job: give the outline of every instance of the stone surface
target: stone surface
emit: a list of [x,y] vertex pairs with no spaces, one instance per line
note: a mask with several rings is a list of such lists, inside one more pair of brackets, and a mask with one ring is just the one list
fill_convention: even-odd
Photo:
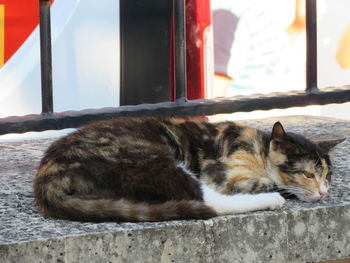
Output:
[[262,214],[259,212],[249,215],[239,215],[212,219],[213,222],[210,228],[211,234],[210,242],[212,245],[211,253],[213,258],[213,262],[287,262],[287,255],[286,253],[288,244],[287,239],[287,224],[286,226],[287,217],[285,213],[275,213],[265,212]]
[[317,139],[340,137],[348,137],[349,139],[334,150],[331,156],[335,167],[330,195],[320,203],[306,203],[296,200],[288,200],[282,210],[272,211],[263,211],[245,214],[214,218],[210,220],[184,221],[175,221],[159,223],[83,223],[47,218],[38,213],[34,203],[32,188],[32,179],[43,152],[53,140],[51,139],[10,143],[0,143],[0,262],[221,262],[294,262],[314,262],[350,258],[350,122],[342,120],[316,117],[300,116],[243,122],[249,125],[269,131],[276,120],[281,120],[287,131],[298,132]]

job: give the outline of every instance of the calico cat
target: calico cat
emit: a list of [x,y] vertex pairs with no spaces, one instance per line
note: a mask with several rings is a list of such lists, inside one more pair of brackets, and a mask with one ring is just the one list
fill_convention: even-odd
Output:
[[231,122],[211,123],[197,119],[189,120],[165,118],[119,118],[111,120],[97,122],[59,139],[48,148],[41,162],[34,180],[34,189],[36,201],[39,208],[45,215],[64,219],[95,222],[102,221],[159,221],[179,219],[207,219],[215,216],[259,210],[281,208],[286,200],[277,192],[270,192],[278,189],[296,195],[299,199],[309,202],[317,201],[326,196],[329,185],[332,168],[328,154],[329,150],[345,139],[315,143],[299,135],[285,132],[280,122],[275,123],[269,134]]

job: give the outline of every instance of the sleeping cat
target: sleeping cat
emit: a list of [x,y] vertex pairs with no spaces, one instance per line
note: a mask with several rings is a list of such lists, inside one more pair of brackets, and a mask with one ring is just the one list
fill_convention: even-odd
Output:
[[311,202],[320,200],[327,195],[332,168],[328,154],[329,150],[345,139],[314,143],[300,135],[285,132],[280,122],[275,123],[270,134],[230,122],[212,123],[196,119],[191,120],[151,118],[119,118],[111,120],[96,122],[58,140],[49,147],[42,160],[34,181],[34,189],[36,201],[41,211],[46,215],[59,218],[82,221],[159,221],[179,219],[205,219],[217,216],[259,210],[281,208],[286,200],[277,192],[270,192],[278,189],[294,195],[304,201]]

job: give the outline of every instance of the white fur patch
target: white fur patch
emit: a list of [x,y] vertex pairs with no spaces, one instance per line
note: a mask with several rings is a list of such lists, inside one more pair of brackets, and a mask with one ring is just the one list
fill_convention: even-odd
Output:
[[223,215],[248,212],[259,210],[264,210],[268,209],[272,210],[281,208],[286,200],[278,193],[273,193],[249,194],[243,194],[227,195],[221,194],[215,191],[206,185],[202,185],[203,197],[205,204],[214,208],[219,215]]

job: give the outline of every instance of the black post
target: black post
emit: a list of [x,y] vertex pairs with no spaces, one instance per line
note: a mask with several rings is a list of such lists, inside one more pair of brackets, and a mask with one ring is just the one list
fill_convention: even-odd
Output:
[[306,46],[307,51],[306,56],[307,56],[306,67],[306,91],[311,91],[317,89],[317,49],[317,4],[316,0],[306,0]]
[[39,0],[40,25],[40,43],[41,65],[41,79],[42,101],[42,114],[49,114],[53,112],[53,105],[52,82],[52,65],[51,42],[51,34],[50,11],[50,0]]
[[174,55],[175,85],[175,100],[187,100],[186,77],[186,44],[185,13],[186,15],[185,8],[185,0],[173,0],[174,6],[173,5],[174,28]]

